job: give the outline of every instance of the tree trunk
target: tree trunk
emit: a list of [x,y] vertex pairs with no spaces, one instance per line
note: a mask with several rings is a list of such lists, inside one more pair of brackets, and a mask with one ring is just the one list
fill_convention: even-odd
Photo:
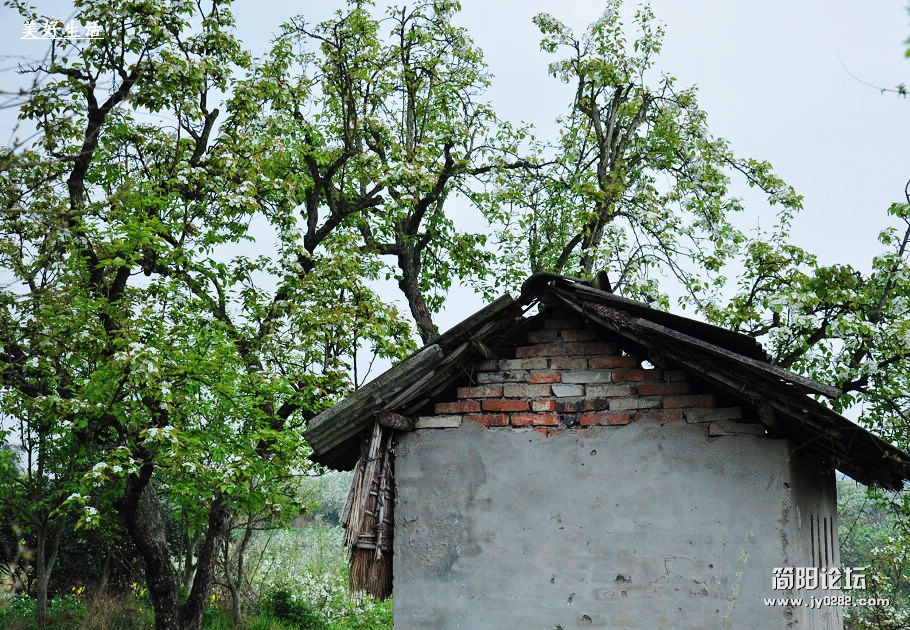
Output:
[[96,585],[95,584],[94,595],[90,598],[93,602],[99,599],[102,594],[106,592],[108,585],[110,581],[112,556],[111,557],[110,546],[106,552],[104,561],[102,567],[100,579]]
[[598,204],[595,220],[584,227],[586,233],[581,242],[580,276],[586,278],[593,278],[595,274],[594,265],[596,261],[596,250],[602,243],[605,226],[612,221],[615,215],[615,203],[612,198]]
[[201,627],[204,610],[214,574],[219,544],[230,528],[231,508],[219,498],[214,500],[209,512],[208,525],[205,537],[199,549],[193,586],[186,601],[180,608],[180,617],[182,630],[197,630]]
[[230,548],[230,538],[225,536],[222,545],[225,584],[228,589],[231,599],[232,620],[236,626],[239,622],[241,610],[240,599],[240,590],[238,584],[233,575]]
[[211,506],[205,538],[200,546],[192,588],[184,605],[179,605],[177,577],[170,560],[170,555],[165,534],[164,512],[151,481],[153,465],[147,462],[141,467],[139,475],[129,477],[124,497],[119,506],[126,528],[144,561],[146,581],[155,614],[156,630],[197,630],[201,627],[203,614],[213,576],[218,544],[229,528],[231,510],[222,500],[216,499]]
[[136,546],[144,562],[146,581],[155,614],[156,630],[181,630],[176,581],[165,536],[165,526],[162,507],[151,480],[152,464],[147,462],[141,467],[139,475],[129,477],[124,497],[119,507],[126,528]]
[[36,529],[36,555],[35,560],[37,597],[36,608],[36,621],[39,628],[46,628],[49,622],[48,611],[48,586],[58,550],[63,529],[62,526],[58,527],[52,538],[50,537],[48,524],[46,522]]
[[244,581],[244,575],[245,553],[254,531],[254,521],[251,515],[244,526],[244,533],[233,556],[236,560],[236,578],[233,570],[230,537],[225,535],[223,547],[224,572],[226,584],[231,596],[232,610],[232,618],[235,625],[239,623],[241,612],[241,598]]
[[45,551],[46,537],[47,533],[45,527],[39,527],[36,532],[36,540],[35,563],[37,588],[36,619],[39,628],[45,628],[48,624],[48,610],[47,593],[48,577],[45,567]]
[[191,590],[196,568],[195,560],[197,547],[201,536],[201,532],[197,532],[190,536],[189,531],[189,518],[184,509],[182,515],[183,557],[181,571],[181,593],[188,594]]
[[46,628],[49,622],[48,609],[48,576],[45,574],[38,577],[37,582],[36,622],[39,628]]
[[431,343],[440,335],[419,286],[420,268],[419,253],[415,253],[412,246],[403,243],[401,247],[402,252],[398,257],[399,265],[402,275],[399,286],[405,296],[422,340],[425,345]]

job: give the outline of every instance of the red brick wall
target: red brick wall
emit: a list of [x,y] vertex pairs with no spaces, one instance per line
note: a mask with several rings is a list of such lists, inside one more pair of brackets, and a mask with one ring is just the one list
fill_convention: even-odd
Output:
[[475,384],[458,388],[455,400],[435,404],[436,420],[445,415],[447,421],[433,426],[455,426],[462,420],[476,422],[488,427],[532,427],[546,433],[567,429],[579,430],[592,425],[620,425],[645,421],[669,422],[673,421],[710,422],[736,421],[742,418],[741,407],[720,407],[715,395],[693,385],[682,370],[645,369],[638,358],[623,353],[617,343],[608,340],[606,333],[583,324],[580,319],[563,315],[545,321],[544,327],[527,335],[526,344],[516,348],[514,358],[484,361],[480,363],[474,377]]

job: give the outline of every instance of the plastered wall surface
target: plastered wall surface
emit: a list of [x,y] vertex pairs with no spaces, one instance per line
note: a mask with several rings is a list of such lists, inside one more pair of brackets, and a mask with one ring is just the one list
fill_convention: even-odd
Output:
[[395,628],[720,628],[841,628],[839,613],[766,606],[763,598],[789,595],[772,589],[772,569],[783,564],[806,565],[808,514],[833,511],[833,474],[807,462],[793,463],[788,442],[751,435],[708,436],[704,424],[637,422],[623,426],[596,426],[550,433],[510,428],[489,428],[467,421],[456,428],[428,429],[400,434],[396,454],[397,505],[395,515],[394,578]]

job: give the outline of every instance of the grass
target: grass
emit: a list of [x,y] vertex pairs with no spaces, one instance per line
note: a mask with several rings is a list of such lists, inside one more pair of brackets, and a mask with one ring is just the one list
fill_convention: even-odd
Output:
[[[247,630],[383,630],[392,627],[391,601],[377,602],[365,596],[351,596],[348,591],[347,554],[340,544],[342,528],[316,520],[301,528],[290,528],[261,533],[248,550],[248,567],[253,580],[252,600],[245,603],[245,614],[240,624],[235,625],[228,610],[222,607],[230,599],[225,596],[212,597],[215,604],[206,609],[203,621],[203,630],[226,630],[236,628]],[[154,615],[145,590],[140,588],[124,597],[100,596],[91,601],[83,595],[85,589],[52,599],[49,610],[52,629],[89,628],[100,630],[150,630],[154,628]],[[11,630],[36,630],[35,601],[27,596],[0,597],[0,627]]]
[[[28,630],[37,629],[36,614],[37,601],[29,597],[20,595],[0,599],[0,626],[9,630]],[[74,596],[69,595],[55,598],[50,601],[48,606],[49,628],[54,629],[66,629],[79,626],[86,613],[86,607]]]
[[[315,521],[304,528],[280,530],[272,533],[263,562],[257,568],[259,585],[261,589],[260,601],[266,601],[270,594],[286,593],[296,605],[306,608],[325,620],[327,630],[376,630],[392,627],[391,601],[377,602],[366,596],[351,596],[348,590],[348,553],[341,545],[342,528]],[[313,627],[323,627],[314,622]]]

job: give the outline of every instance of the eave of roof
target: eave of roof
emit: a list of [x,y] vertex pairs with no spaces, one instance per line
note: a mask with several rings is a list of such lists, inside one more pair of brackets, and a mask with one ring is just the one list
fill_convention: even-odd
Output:
[[510,295],[504,295],[441,335],[431,344],[426,346],[391,368],[335,405],[311,419],[303,435],[313,449],[312,460],[331,468],[351,470],[359,454],[359,447],[361,434],[372,427],[375,414],[382,411],[413,412],[415,404],[447,385],[450,379],[455,377],[463,364],[475,357],[486,337],[505,327],[512,325],[522,309]]
[[706,323],[654,309],[645,304],[601,291],[578,279],[552,274],[536,274],[527,280],[517,301],[506,295],[464,320],[428,345],[311,421],[304,435],[314,450],[312,460],[334,468],[352,468],[357,459],[361,434],[369,429],[377,412],[392,411],[407,415],[418,411],[459,377],[470,363],[485,355],[485,345],[494,339],[518,334],[528,319],[521,316],[534,302],[555,303],[576,311],[592,323],[628,341],[656,362],[672,362],[731,395],[756,407],[764,423],[774,435],[784,436],[861,483],[899,490],[910,477],[910,456],[806,395],[811,394],[837,397],[839,390],[774,366],[760,344],[753,338]]

